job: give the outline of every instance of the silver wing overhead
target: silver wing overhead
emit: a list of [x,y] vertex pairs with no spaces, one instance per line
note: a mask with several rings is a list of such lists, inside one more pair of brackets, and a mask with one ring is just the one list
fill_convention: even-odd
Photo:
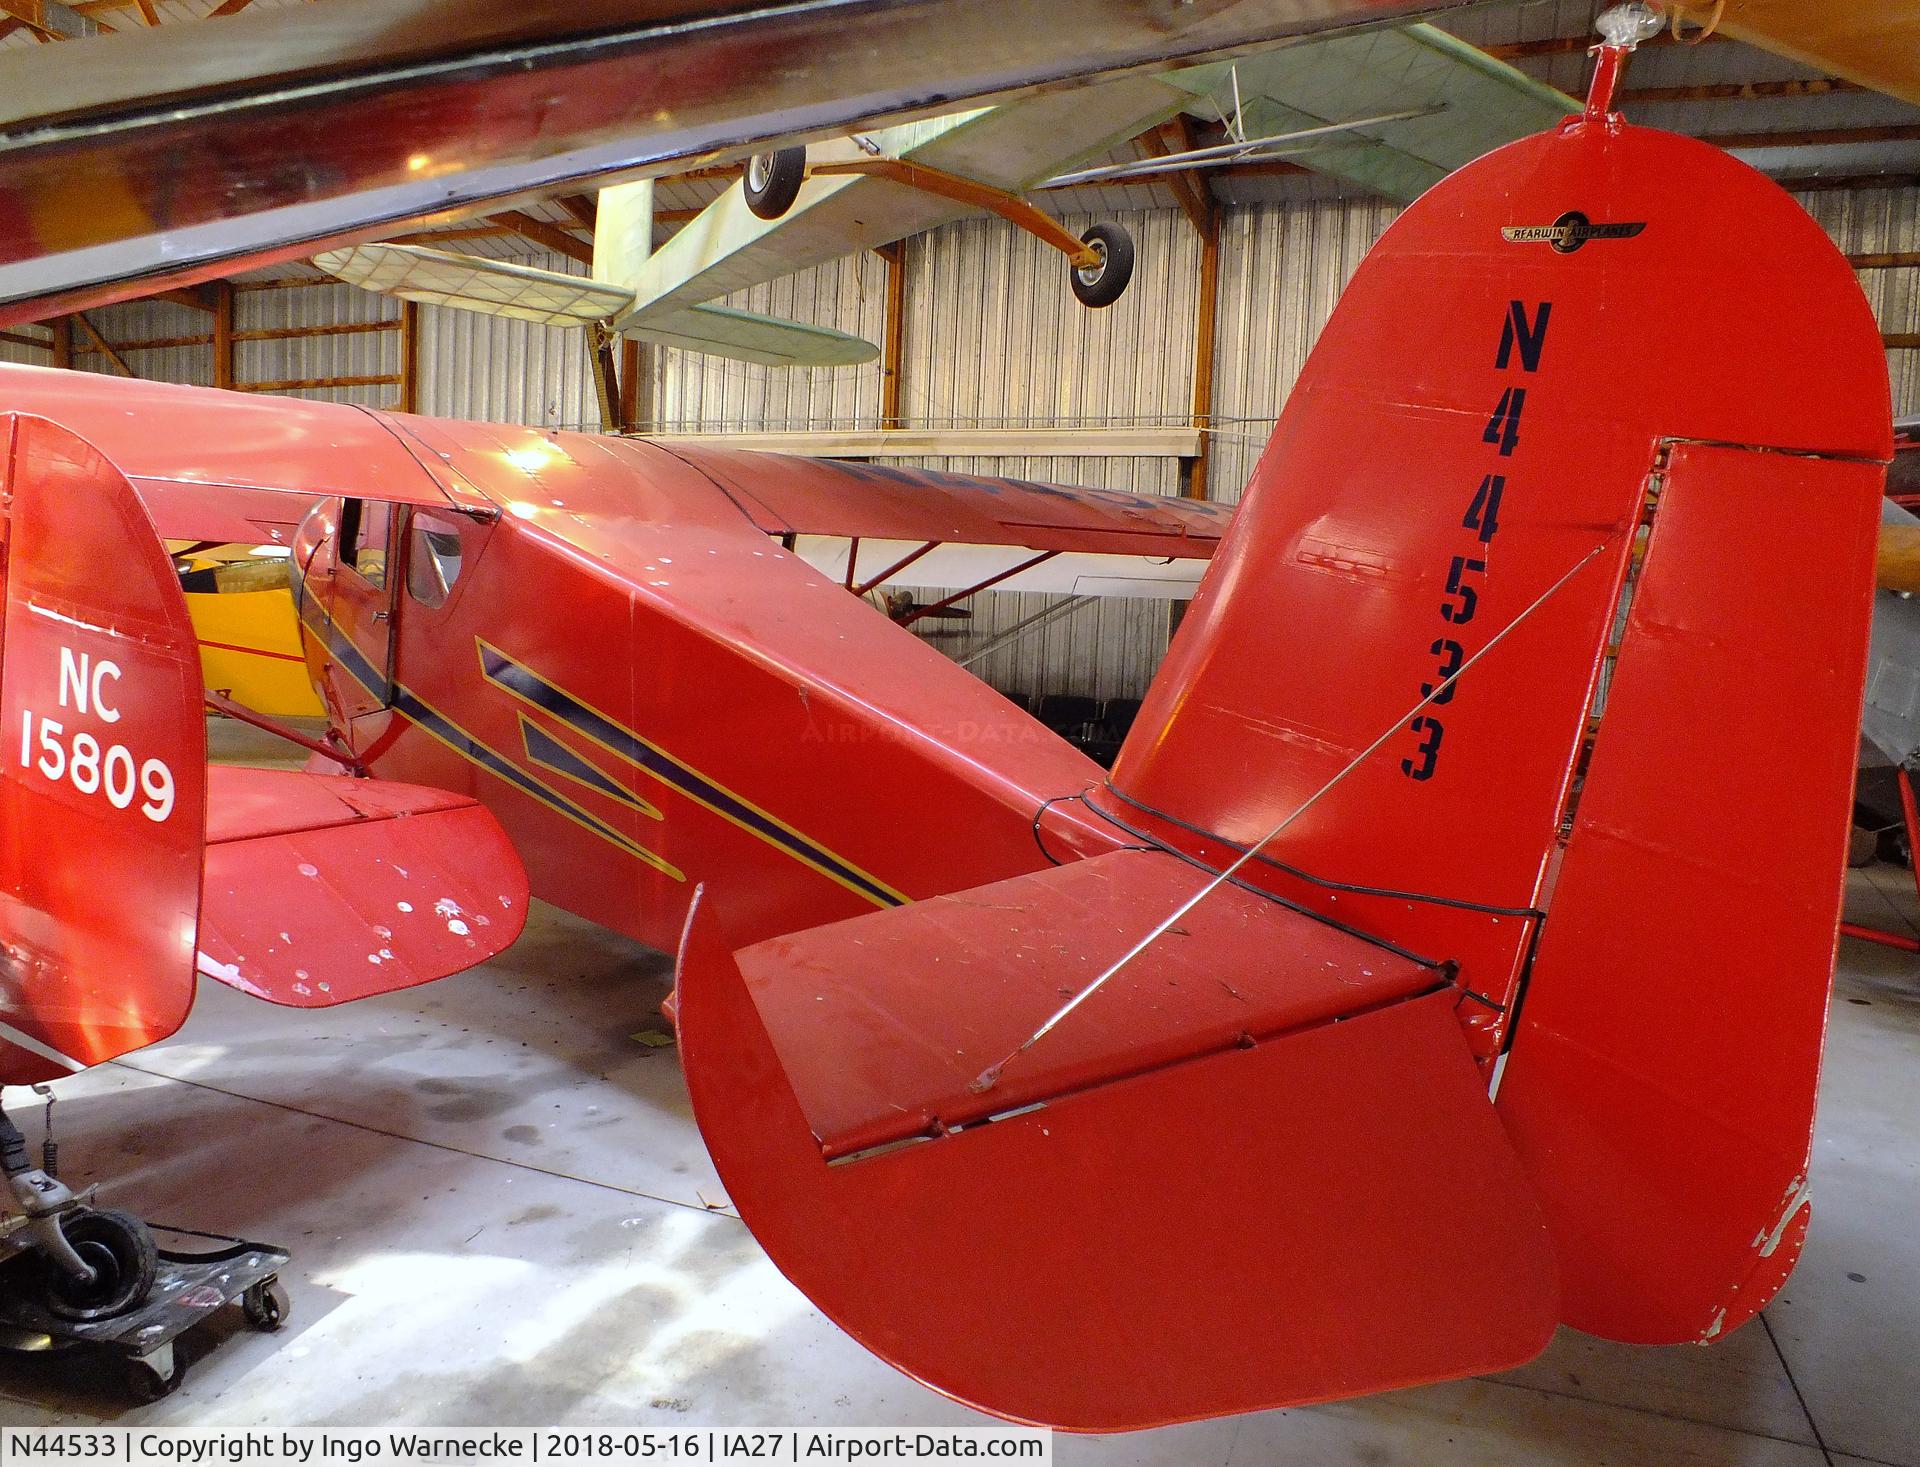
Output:
[[[1449,172],[1502,145],[1546,129],[1581,108],[1577,101],[1433,26],[1415,25],[1333,37],[1258,53],[1234,63],[1242,106],[1241,125],[1249,137],[1285,133],[1349,119],[1411,110],[1419,115],[1366,127],[1356,136],[1328,139],[1298,153],[1298,163],[1361,184],[1388,197],[1408,203]],[[1223,68],[1208,67],[1186,74],[1208,78]],[[1214,116],[1211,107],[1190,109],[1204,116]]]
[[[550,270],[416,246],[371,244],[315,255],[313,263],[346,283],[422,304],[456,307],[553,326],[579,326],[612,322],[631,307],[635,293],[629,288]],[[863,339],[829,328],[775,318],[702,302],[680,309],[660,310],[622,325],[623,333],[658,343],[771,366],[853,366],[874,359],[879,349]]]
[[1077,78],[1224,53],[1286,37],[1452,9],[1444,0],[855,0],[692,0],[665,8],[617,0],[330,0],[326,6],[250,10],[211,27],[164,26],[0,55],[0,325],[28,321],[311,254],[485,202],[572,186],[597,175],[663,173],[674,159],[738,156],[764,140],[825,135]]
[[345,282],[376,292],[420,303],[458,307],[554,326],[578,326],[611,320],[632,304],[633,290],[559,272],[417,246],[369,244],[316,254],[312,263]]

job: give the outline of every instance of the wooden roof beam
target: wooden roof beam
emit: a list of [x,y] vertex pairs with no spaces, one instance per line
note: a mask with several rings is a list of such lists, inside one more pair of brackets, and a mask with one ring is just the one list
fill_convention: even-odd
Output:
[[557,195],[552,201],[567,212],[580,225],[590,233],[597,227],[597,201],[595,196],[579,194]]
[[107,359],[120,376],[131,378],[137,375],[112,344],[108,342],[85,313],[77,313],[71,318],[76,322],[97,351]]
[[1862,93],[1870,90],[1863,85],[1835,78],[1818,78],[1768,82],[1738,82],[1659,87],[1629,88],[1619,93],[1616,100],[1626,104],[1704,101],[1743,101]]
[[1875,143],[1920,141],[1920,125],[1912,124],[1887,125],[1813,130],[1791,130],[1701,135],[1700,140],[1726,149],[1787,148],[1838,146]]
[[59,0],[0,0],[0,12],[30,29],[42,40],[80,39],[113,29]]
[[547,249],[583,264],[592,265],[592,247],[564,229],[517,210],[510,210],[488,216],[488,223],[501,225]]

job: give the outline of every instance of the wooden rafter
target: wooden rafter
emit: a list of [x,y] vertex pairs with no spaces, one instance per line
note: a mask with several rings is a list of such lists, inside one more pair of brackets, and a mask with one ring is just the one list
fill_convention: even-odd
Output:
[[[1204,238],[1212,228],[1217,207],[1211,189],[1210,170],[1198,169],[1170,172],[1160,177],[1199,235]],[[1192,149],[1195,145],[1190,125],[1183,115],[1138,136],[1134,141],[1146,157],[1165,157]]]
[[1871,143],[1920,141],[1920,125],[1912,124],[1885,125],[1809,130],[1789,130],[1701,135],[1699,140],[1727,149],[1824,147]]
[[511,210],[489,216],[488,222],[502,226],[546,248],[583,264],[592,264],[592,247],[560,227],[517,210]]
[[85,313],[76,313],[71,319],[76,322],[97,351],[106,358],[120,376],[131,378],[137,375],[112,344],[107,341]]
[[[1509,61],[1539,57],[1586,53],[1597,42],[1591,33],[1577,36],[1547,38],[1524,42],[1490,45],[1480,48],[1497,59]],[[1642,42],[1642,47],[1677,44],[1669,31],[1663,31],[1650,41]],[[1686,44],[1717,43],[1727,39],[1723,34],[1713,33],[1695,40],[1691,36]]]
[[1861,93],[1870,90],[1863,85],[1835,78],[1816,78],[1766,82],[1732,82],[1659,87],[1630,88],[1618,93],[1616,101],[1627,104],[1703,101],[1743,101]]
[[553,202],[563,209],[590,233],[597,227],[597,202],[592,196],[579,194],[554,196]]

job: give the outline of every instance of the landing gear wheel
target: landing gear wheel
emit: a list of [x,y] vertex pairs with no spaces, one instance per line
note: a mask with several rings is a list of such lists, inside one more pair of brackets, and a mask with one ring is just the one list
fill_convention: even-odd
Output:
[[1088,308],[1103,308],[1118,300],[1129,284],[1133,273],[1135,256],[1133,240],[1124,228],[1114,223],[1097,223],[1083,233],[1081,239],[1101,257],[1096,265],[1084,268],[1070,267],[1070,284],[1075,297]]
[[142,1403],[156,1402],[174,1393],[184,1381],[186,1370],[169,1344],[151,1356],[127,1358],[121,1366],[122,1382],[129,1396]]
[[144,1302],[153,1288],[158,1266],[157,1248],[147,1224],[129,1213],[109,1209],[72,1211],[61,1218],[63,1232],[81,1258],[94,1270],[94,1279],[84,1284],[74,1280],[50,1260],[42,1262],[45,1305],[57,1317],[81,1322],[105,1319],[124,1312]]
[[242,1294],[241,1301],[244,1317],[253,1328],[265,1332],[274,1332],[282,1327],[290,1311],[290,1297],[277,1276],[270,1276],[252,1285]]
[[793,146],[766,153],[755,154],[749,159],[743,181],[744,199],[753,215],[765,220],[776,220],[785,214],[795,201],[806,174],[806,150],[804,146]]

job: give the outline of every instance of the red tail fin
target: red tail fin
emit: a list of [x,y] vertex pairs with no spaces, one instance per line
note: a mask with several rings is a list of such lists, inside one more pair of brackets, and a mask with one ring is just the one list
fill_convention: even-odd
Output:
[[319,1007],[456,973],[503,950],[519,932],[528,906],[525,874],[497,822],[471,798],[384,782],[347,780],[287,771],[226,770],[208,780],[198,645],[174,568],[126,477],[82,439],[42,418],[1,417],[4,617],[0,624],[0,1084],[38,1082],[109,1059],[170,1035],[187,1016],[199,971],[276,1002]]
[[0,991],[5,994],[0,1071],[8,1084],[47,1079],[112,1057],[171,1034],[191,1006],[203,839],[205,762],[201,678],[194,634],[172,565],[126,479],[83,440],[44,420],[11,416],[0,421],[6,439],[4,621],[0,642]]
[[[1464,1017],[1486,1058],[1514,1039],[1501,1101],[1555,1225],[1570,1323],[1625,1339],[1694,1339],[1742,1318],[1777,1286],[1782,1213],[1798,1208],[1832,955],[1866,638],[1879,465],[1891,452],[1887,378],[1876,325],[1845,262],[1815,223],[1779,188],[1716,149],[1616,122],[1577,122],[1481,160],[1407,210],[1356,275],[1311,360],[1099,805],[1115,817],[1216,863],[1266,833],[1390,726],[1400,730],[1247,869],[1266,888],[1459,969]],[[1415,702],[1510,627],[1506,640],[1410,717]],[[1599,546],[1601,554],[1529,614],[1535,599]]]

